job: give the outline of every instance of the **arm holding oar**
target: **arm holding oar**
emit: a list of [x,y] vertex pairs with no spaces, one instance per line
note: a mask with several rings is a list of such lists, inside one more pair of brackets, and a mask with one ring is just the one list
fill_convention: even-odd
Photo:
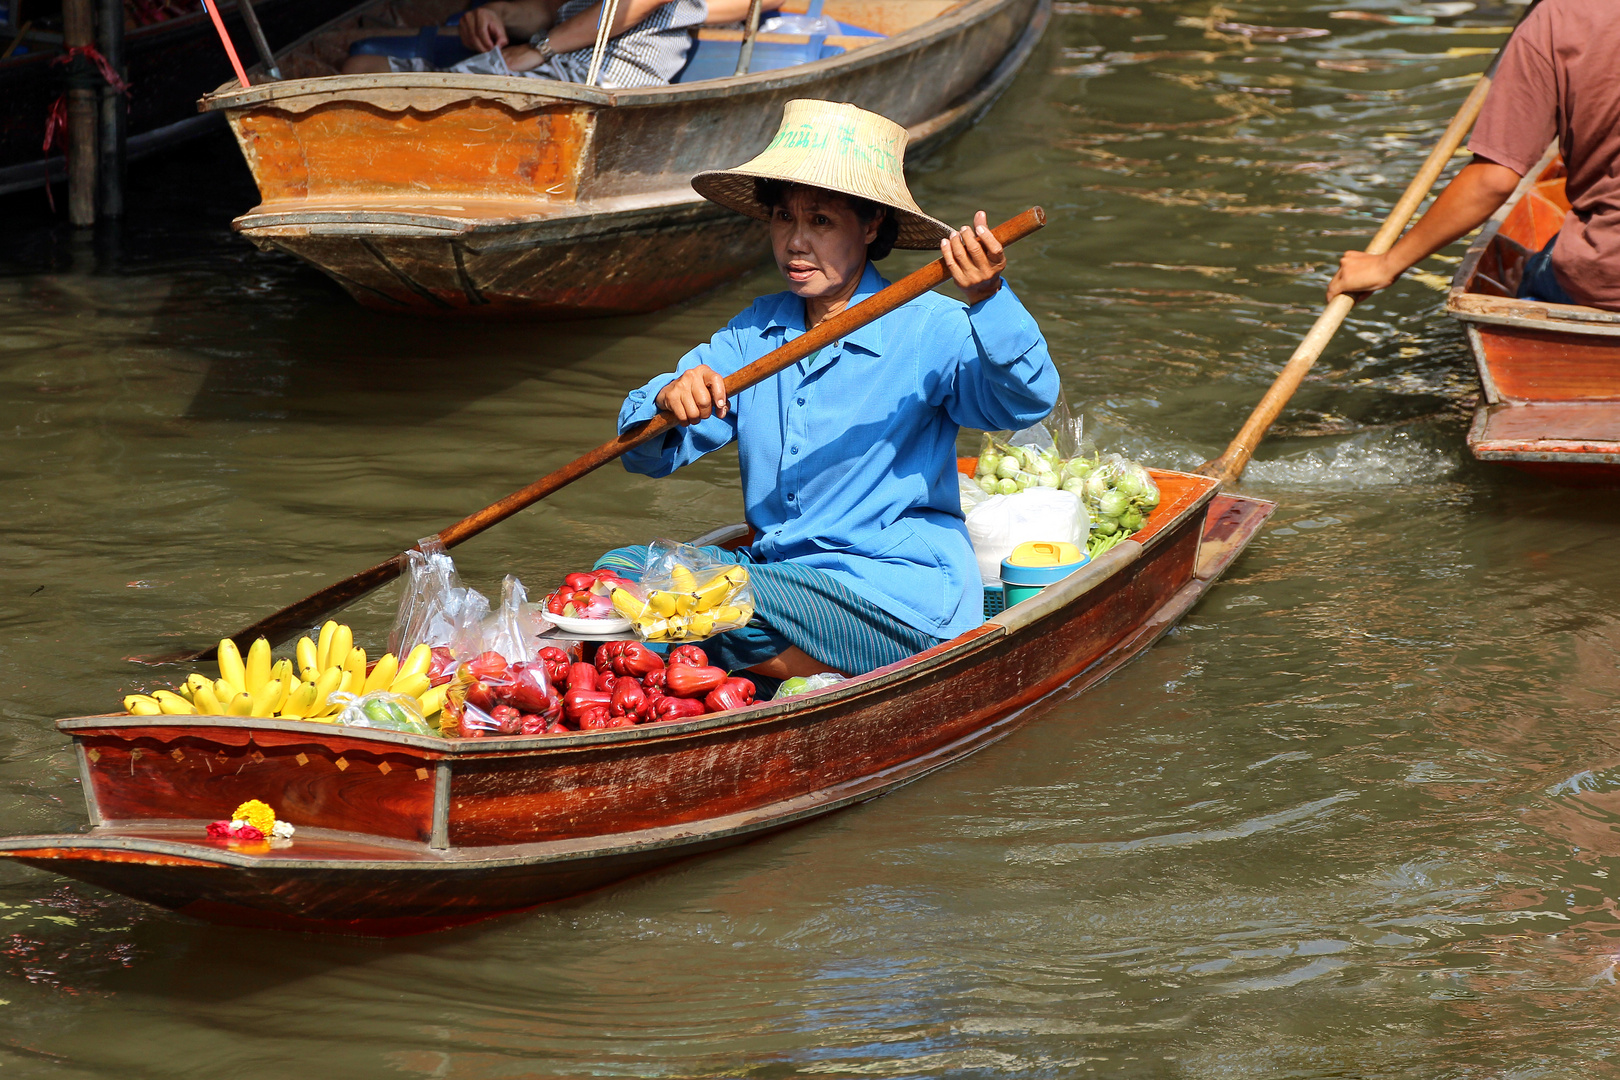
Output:
[[[1330,301],[1224,453],[1203,465],[1198,471],[1228,484],[1241,475],[1256,448],[1356,303],[1338,277],[1334,278],[1338,288],[1330,292]],[[1368,246],[1363,255],[1370,263],[1390,251],[1421,203],[1468,134],[1489,93],[1495,69],[1507,48],[1506,44],[1476,84]],[[1419,249],[1431,238],[1426,235],[1415,238],[1410,249]],[[1442,218],[1436,218],[1434,233],[1441,236],[1451,225],[1442,226]],[[1352,259],[1358,273],[1369,263]],[[1463,188],[1453,204],[1463,202]],[[1492,174],[1484,173],[1487,184]],[[1360,288],[1377,287],[1368,283]]]

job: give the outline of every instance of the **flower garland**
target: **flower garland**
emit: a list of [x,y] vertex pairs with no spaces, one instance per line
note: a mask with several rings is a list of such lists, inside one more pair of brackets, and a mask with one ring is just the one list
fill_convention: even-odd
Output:
[[290,823],[277,820],[273,809],[267,804],[254,798],[238,806],[229,820],[215,821],[207,826],[207,835],[214,839],[246,841],[262,841],[270,838],[287,839],[293,836],[295,829]]

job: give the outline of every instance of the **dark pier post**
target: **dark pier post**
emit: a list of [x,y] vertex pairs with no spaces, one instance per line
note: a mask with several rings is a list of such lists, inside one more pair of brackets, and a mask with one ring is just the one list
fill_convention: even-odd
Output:
[[[69,222],[75,226],[93,225],[95,218],[98,93],[86,79],[70,76],[67,94],[67,154]],[[95,45],[93,0],[63,0],[63,42],[69,48]]]
[[[123,213],[123,184],[125,167],[126,103],[124,95],[111,85],[104,85],[101,90],[100,117],[98,200],[100,216],[117,220]],[[124,56],[124,13],[122,0],[99,0],[100,28],[100,50],[112,71],[121,77],[126,75]]]

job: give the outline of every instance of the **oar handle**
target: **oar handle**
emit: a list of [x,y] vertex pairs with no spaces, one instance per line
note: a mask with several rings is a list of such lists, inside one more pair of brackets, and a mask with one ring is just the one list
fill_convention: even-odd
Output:
[[[1354,306],[1355,299],[1343,293],[1329,302],[1229,446],[1220,456],[1204,464],[1198,471],[1227,485],[1241,475],[1256,448]],[[1394,244],[1470,130],[1489,91],[1496,62],[1482,75],[1366,249],[1371,254],[1385,254]]]
[[[728,398],[772,376],[818,350],[943,283],[950,276],[942,258],[934,261],[725,378]],[[459,544],[643,444],[679,426],[670,414],[661,411],[656,417],[436,534],[447,549]],[[402,574],[414,547],[310,596],[232,635],[232,640],[244,649],[260,635],[274,643]],[[1041,207],[1033,207],[991,230],[1004,247],[1042,228],[1047,220]],[[215,654],[212,648],[176,659],[207,659]]]

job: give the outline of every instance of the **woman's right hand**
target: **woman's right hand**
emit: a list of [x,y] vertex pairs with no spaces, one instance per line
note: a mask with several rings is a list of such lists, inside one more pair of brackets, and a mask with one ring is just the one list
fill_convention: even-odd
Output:
[[723,377],[706,365],[698,365],[679,376],[664,387],[656,396],[655,403],[659,409],[671,413],[679,425],[688,426],[713,416],[726,417],[729,411]]
[[459,34],[464,46],[480,53],[508,45],[509,39],[500,3],[491,3],[463,12],[458,24]]

